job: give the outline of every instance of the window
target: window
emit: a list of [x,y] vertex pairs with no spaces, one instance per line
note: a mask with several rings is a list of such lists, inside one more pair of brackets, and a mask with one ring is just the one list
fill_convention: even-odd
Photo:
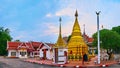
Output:
[[63,52],[63,50],[60,50],[60,52]]
[[16,52],[11,52],[11,56],[16,56]]
[[20,52],[20,54],[21,56],[25,56],[26,54],[26,52]]

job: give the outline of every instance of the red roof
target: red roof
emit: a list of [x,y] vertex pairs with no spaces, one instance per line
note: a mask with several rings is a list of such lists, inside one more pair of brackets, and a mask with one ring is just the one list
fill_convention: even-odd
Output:
[[50,43],[46,43],[49,47],[53,47],[55,44]]
[[28,44],[29,49],[33,49],[32,50],[34,49],[31,43],[30,42],[26,42],[27,46]]
[[17,50],[18,46],[23,43],[19,42],[8,42],[7,49],[8,50]]
[[18,46],[17,49],[22,49],[20,48],[25,49],[29,49],[29,46],[25,43],[24,42]]
[[34,46],[32,47],[38,47],[41,46],[39,45],[43,43],[40,42],[32,42],[30,43]]
[[[29,51],[38,50],[36,49],[40,48],[40,46],[44,43],[40,42],[8,42],[7,45],[7,50],[17,50],[23,48],[27,49]],[[49,43],[49,45],[50,45],[50,44]]]
[[86,41],[89,43],[93,42],[94,39],[85,34],[83,34],[83,37],[85,40]]
[[89,42],[93,42],[94,39],[93,38],[89,38],[88,41]]

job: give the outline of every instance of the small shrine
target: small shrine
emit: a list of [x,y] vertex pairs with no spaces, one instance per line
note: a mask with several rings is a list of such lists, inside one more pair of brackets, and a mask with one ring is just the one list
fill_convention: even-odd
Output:
[[60,23],[59,30],[59,34],[58,39],[54,47],[53,48],[53,63],[56,64],[65,64],[67,61],[67,47],[62,37],[61,32],[61,18],[59,19]]

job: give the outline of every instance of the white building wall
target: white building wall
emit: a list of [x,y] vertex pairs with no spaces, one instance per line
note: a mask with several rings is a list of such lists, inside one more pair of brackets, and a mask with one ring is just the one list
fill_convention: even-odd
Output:
[[30,55],[30,57],[34,57],[33,52],[31,52]]
[[[20,50],[16,51],[18,50],[8,50],[8,57],[16,57],[23,58],[27,58],[27,50],[23,52],[26,52],[26,55],[25,56],[21,56],[20,54]],[[16,55],[14,56],[11,55],[12,52],[16,52]]]
[[12,56],[11,55],[11,51],[9,49],[8,51],[8,57]]
[[55,49],[53,49],[53,63],[55,63]]
[[46,54],[47,59],[52,59],[53,57],[52,51],[51,53],[49,48]]
[[65,61],[65,59],[66,61],[65,56],[61,57],[58,57],[58,61]]
[[50,52],[50,47],[44,45],[39,51],[39,57],[43,57],[43,51],[41,50],[45,49],[49,49],[46,51],[46,58],[48,59],[52,59],[53,57],[53,52]]
[[20,54],[18,50],[16,53],[16,57],[19,57]]
[[66,59],[65,58],[64,53],[64,49],[58,49],[58,61],[64,61],[62,62],[58,62],[58,64],[65,64]]
[[[28,58],[27,54],[27,50],[21,51],[20,49],[17,54],[18,57],[21,58]],[[21,56],[20,53],[21,52],[26,52],[26,55],[25,56]]]
[[[67,60],[66,56],[67,58],[67,56],[64,55],[65,50],[67,53],[67,49],[58,49],[58,60],[57,64],[65,64]],[[53,51],[53,63],[55,63],[55,56],[54,58],[55,54],[54,49]],[[59,63],[59,61],[60,61],[60,62]],[[62,61],[64,62],[61,62]]]
[[53,58],[53,51],[50,51],[50,56],[52,60]]
[[41,48],[39,51],[39,54],[40,52],[39,57],[43,57],[43,52]]
[[16,56],[14,57],[18,57],[18,52],[15,50],[8,50],[8,57],[12,57],[11,54],[12,52],[16,52]]
[[64,56],[64,49],[58,49],[58,56]]
[[50,59],[50,53],[48,49],[46,52],[46,58],[49,59]]

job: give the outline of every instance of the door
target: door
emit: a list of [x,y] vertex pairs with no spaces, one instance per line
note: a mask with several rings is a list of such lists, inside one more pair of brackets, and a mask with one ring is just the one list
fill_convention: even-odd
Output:
[[59,62],[58,61],[58,48],[55,48],[55,63]]
[[46,59],[46,49],[44,49],[43,52],[43,59]]

